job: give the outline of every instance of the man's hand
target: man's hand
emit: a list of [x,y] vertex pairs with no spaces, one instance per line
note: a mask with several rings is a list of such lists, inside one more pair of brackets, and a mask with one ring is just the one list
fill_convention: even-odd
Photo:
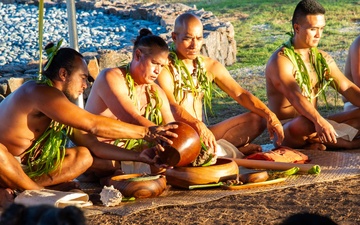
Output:
[[169,166],[165,164],[161,161],[159,155],[158,157],[157,150],[159,150],[156,147],[145,149],[140,153],[139,158],[140,161],[148,164],[153,165],[158,168],[161,169],[165,168],[169,168]]
[[337,136],[338,136],[335,130],[331,124],[325,119],[321,117],[321,118],[318,123],[315,123],[315,128],[319,139],[321,143],[332,143],[336,144],[337,142]]
[[149,127],[147,132],[144,138],[147,141],[152,142],[154,141],[158,143],[158,147],[160,150],[164,150],[161,145],[165,143],[164,142],[169,144],[170,146],[173,142],[167,137],[171,137],[176,138],[179,136],[177,134],[170,131],[171,130],[178,128],[178,125],[174,124],[167,124],[169,125],[155,126]]
[[205,146],[208,147],[209,151],[215,154],[216,150],[217,143],[214,135],[213,134],[207,127],[204,123],[201,122],[197,124],[197,130],[202,141]]
[[283,127],[281,123],[277,118],[275,115],[269,119],[267,123],[267,127],[269,134],[271,140],[273,140],[275,136],[273,135],[276,134],[276,146],[280,146],[282,143],[284,138],[284,134]]

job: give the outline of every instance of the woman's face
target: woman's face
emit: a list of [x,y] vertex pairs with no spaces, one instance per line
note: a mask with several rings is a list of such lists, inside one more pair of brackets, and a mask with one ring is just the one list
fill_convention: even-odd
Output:
[[136,74],[131,74],[135,77],[133,77],[137,84],[147,84],[154,83],[164,66],[168,64],[168,51],[165,51],[158,48],[154,48],[156,49],[153,49],[151,54],[145,54],[139,49],[137,49],[135,55],[135,59],[137,63],[136,70]]

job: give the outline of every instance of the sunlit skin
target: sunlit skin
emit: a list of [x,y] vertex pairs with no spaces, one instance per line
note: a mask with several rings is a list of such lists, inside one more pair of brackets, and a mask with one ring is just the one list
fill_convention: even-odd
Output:
[[[294,36],[292,41],[295,52],[299,53],[308,71],[311,83],[313,99],[310,101],[302,95],[301,90],[294,77],[295,71],[294,66],[288,58],[284,56],[281,48],[274,53],[269,60],[266,67],[266,80],[267,94],[269,102],[269,108],[282,120],[295,118],[291,122],[285,123],[284,128],[285,134],[284,145],[297,148],[306,147],[315,149],[324,150],[328,147],[333,148],[339,148],[339,147],[351,149],[360,146],[360,141],[357,140],[350,142],[343,139],[338,139],[337,134],[334,128],[325,118],[321,116],[317,110],[317,97],[314,96],[318,91],[316,71],[310,61],[309,54],[310,48],[318,46],[325,27],[325,16],[321,14],[316,15],[308,15],[294,24]],[[334,80],[337,89],[340,94],[348,96],[354,104],[360,105],[360,101],[355,96],[360,94],[360,89],[357,87],[343,75],[330,55],[320,49],[319,51],[324,57],[331,71],[330,75]],[[333,114],[327,118],[340,123],[346,123],[356,128],[360,128],[356,113],[352,112],[347,114]],[[323,142],[326,146],[322,145]]]
[[174,31],[172,35],[177,51],[178,58],[184,60],[193,60],[200,54],[200,50],[202,46],[203,42],[203,29],[202,25],[197,25],[195,20],[194,22],[189,24],[186,26],[181,27]]

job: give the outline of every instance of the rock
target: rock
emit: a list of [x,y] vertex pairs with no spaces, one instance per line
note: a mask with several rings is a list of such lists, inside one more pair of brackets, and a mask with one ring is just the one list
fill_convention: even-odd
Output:
[[17,78],[11,77],[13,78],[8,79],[8,91],[10,92],[5,94],[7,95],[14,91],[23,84],[26,80],[25,78],[19,77],[21,78]]
[[122,50],[119,51],[107,51],[104,53],[100,54],[99,59],[98,57],[99,67],[100,71],[106,68],[110,68],[117,67],[121,66],[130,62],[133,54],[128,51]]
[[90,59],[88,65],[89,75],[95,80],[98,75],[100,71],[99,65],[96,57],[92,58],[94,59]]

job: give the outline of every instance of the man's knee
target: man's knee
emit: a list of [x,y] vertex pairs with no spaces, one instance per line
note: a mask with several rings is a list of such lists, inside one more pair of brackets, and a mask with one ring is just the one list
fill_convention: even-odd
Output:
[[82,165],[83,166],[91,167],[89,166],[91,166],[93,162],[93,158],[88,148],[81,146],[77,146],[74,148],[76,152],[75,155],[75,161],[80,161]]
[[251,113],[253,112],[249,113],[249,121],[252,121],[253,127],[257,130],[261,130],[261,131],[265,130],[265,129],[267,126],[267,120],[264,118],[255,113]]

